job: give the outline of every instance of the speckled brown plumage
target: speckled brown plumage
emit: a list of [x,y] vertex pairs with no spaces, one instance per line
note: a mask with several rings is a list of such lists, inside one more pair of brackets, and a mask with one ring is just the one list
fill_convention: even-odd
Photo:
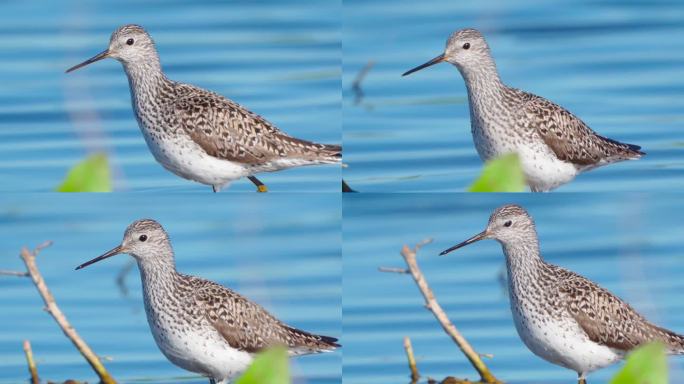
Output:
[[540,137],[559,159],[574,164],[578,169],[582,170],[613,162],[637,158],[644,154],[639,146],[623,143],[598,135],[592,130],[580,119],[559,105],[538,96],[515,89],[510,89],[522,102],[517,125],[531,130]]
[[168,107],[175,115],[184,131],[210,155],[218,158],[256,166],[281,158],[293,157],[311,160],[324,159],[334,162],[341,158],[341,147],[336,145],[319,144],[289,136],[259,115],[255,114],[236,103],[222,96],[190,85],[178,83],[174,85],[176,96],[169,102]]
[[185,308],[184,312],[187,320],[195,319],[199,324],[206,322],[213,326],[231,347],[252,353],[256,353],[270,346],[281,345],[287,346],[294,354],[314,353],[339,347],[335,338],[313,334],[288,326],[273,316],[261,306],[245,298],[236,292],[213,282],[192,276],[177,274],[175,285],[175,289],[172,294],[180,301],[180,308]]
[[652,324],[625,302],[597,284],[571,271],[546,263],[544,267],[547,272],[548,280],[544,286],[555,286],[552,294],[557,297],[559,303],[563,303],[563,307],[578,323],[582,329],[592,341],[619,350],[628,351],[640,345],[653,341],[662,341],[671,354],[684,354],[684,336]]

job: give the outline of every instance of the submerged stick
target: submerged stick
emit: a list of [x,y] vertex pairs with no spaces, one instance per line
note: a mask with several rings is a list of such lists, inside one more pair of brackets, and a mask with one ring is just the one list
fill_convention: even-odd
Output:
[[425,300],[425,305],[428,310],[431,311],[446,333],[451,337],[479,374],[482,383],[502,383],[491,372],[482,360],[478,354],[450,320],[438,302],[433,292],[429,286],[417,263],[416,257],[417,253],[422,246],[430,242],[432,240],[426,240],[416,245],[414,249],[410,249],[406,244],[402,249],[401,254],[407,265],[409,271]]
[[344,179],[342,179],[342,192],[345,193],[356,193],[357,191],[353,189],[346,183]]
[[23,347],[25,354],[28,366],[29,372],[31,376],[31,384],[39,384],[40,382],[38,374],[36,365],[34,360],[30,342],[28,340],[24,340]]
[[355,78],[352,84],[352,90],[355,95],[355,99],[354,104],[359,105],[364,97],[364,93],[361,85],[370,70],[371,70],[375,63],[373,61],[369,61],[359,72]]
[[26,266],[28,273],[44,302],[46,311],[54,318],[64,333],[71,341],[91,366],[99,377],[102,384],[116,384],[116,382],[103,365],[98,357],[78,334],[57,305],[55,300],[48,288],[36,264],[35,257],[38,251],[45,246],[37,248],[33,253],[26,248],[22,248],[20,255]]
[[126,284],[126,277],[132,269],[136,264],[135,260],[131,259],[124,266],[117,275],[116,279],[116,283],[122,296],[124,297],[128,296],[128,288]]

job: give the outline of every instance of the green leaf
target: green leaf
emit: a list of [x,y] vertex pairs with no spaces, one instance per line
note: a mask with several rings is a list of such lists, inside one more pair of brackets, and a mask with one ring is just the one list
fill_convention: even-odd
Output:
[[667,363],[664,345],[661,343],[651,343],[637,348],[628,355],[625,365],[610,382],[610,384],[668,384],[668,374]]
[[100,153],[90,156],[77,164],[69,170],[64,181],[57,189],[58,192],[111,192],[112,188],[109,168],[106,154]]
[[234,384],[291,384],[289,372],[288,356],[287,351],[284,347],[280,346],[270,349],[258,354],[253,362],[245,372]]
[[521,192],[525,190],[526,186],[525,180],[519,158],[517,154],[508,154],[489,161],[485,165],[481,174],[477,180],[469,187],[468,192]]

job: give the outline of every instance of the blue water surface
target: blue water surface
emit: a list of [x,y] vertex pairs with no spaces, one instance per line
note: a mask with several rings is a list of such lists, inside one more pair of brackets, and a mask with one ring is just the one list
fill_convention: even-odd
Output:
[[[165,383],[174,382],[207,383],[205,379],[174,366],[158,350],[149,329],[143,307],[140,278],[136,265],[125,275],[123,287],[116,280],[133,258],[126,255],[114,257],[77,271],[76,266],[118,245],[128,224],[136,219],[148,217],[158,220],[170,235],[179,271],[216,281],[233,289],[259,304],[290,325],[319,334],[341,337],[341,222],[339,194],[310,194],[305,196],[288,194],[260,195],[255,194],[200,196],[196,194],[161,195],[150,198],[127,194],[29,195],[0,198],[0,269],[25,270],[18,256],[21,246],[34,247],[47,239],[55,242],[38,256],[37,263],[59,306],[79,333],[104,360],[105,365],[120,383]],[[33,284],[28,278],[0,276],[0,383],[25,383],[28,376],[22,345],[23,340],[30,339],[41,378],[58,382],[68,379],[95,382],[97,377],[48,314]],[[341,382],[341,352],[292,358],[291,367],[295,382],[327,384]]]
[[[432,238],[433,242],[423,247],[418,256],[419,265],[444,310],[478,353],[494,355],[484,360],[498,378],[513,384],[558,384],[576,382],[576,373],[541,360],[527,349],[517,335],[510,310],[505,281],[504,257],[497,241],[481,241],[440,258],[439,252],[482,231],[492,211],[500,205],[514,203],[524,205],[536,221],[542,254],[548,262],[570,269],[598,283],[624,299],[648,319],[661,326],[684,334],[684,303],[682,299],[684,264],[681,242],[684,225],[681,219],[681,196],[677,194],[556,194],[536,195],[452,194],[437,196],[433,194],[345,194],[343,211],[343,285],[344,382],[351,384],[396,383],[409,382],[409,373],[402,338],[410,336],[421,375],[441,380],[448,375],[475,380],[477,375],[466,359],[425,307],[423,298],[409,275],[379,272],[378,267],[406,267],[399,253],[404,244],[412,247],[426,238]],[[684,357],[676,356],[669,359],[671,383],[684,383]],[[589,383],[606,383],[618,368],[620,364],[590,374]]]
[[[0,191],[50,191],[58,185],[70,167],[90,153],[103,151],[109,154],[115,181],[114,186],[117,191],[211,191],[210,187],[182,179],[162,168],[151,155],[138,128],[131,106],[127,80],[121,64],[111,59],[96,63],[67,75],[65,70],[107,48],[111,32],[121,25],[133,23],[143,25],[155,40],[164,70],[171,79],[198,85],[228,97],[261,115],[292,136],[325,143],[341,143],[340,81],[341,43],[341,1],[154,1],[44,1],[4,1],[0,6]],[[274,191],[339,191],[340,166],[329,165],[294,169],[262,175],[261,179]],[[246,180],[232,184],[231,191],[254,191],[252,184]]]
[[[502,79],[507,84],[545,97],[569,109],[600,134],[625,142],[641,145],[648,155],[640,160],[611,165],[582,175],[558,191],[649,191],[684,190],[684,2],[665,0],[631,2],[627,1],[562,0],[558,1],[465,1],[431,0],[427,1],[345,0],[343,34],[344,135],[346,168],[343,172],[347,183],[361,191],[464,191],[479,174],[482,165],[472,142],[467,94],[463,80],[456,68],[448,64],[440,64],[402,78],[402,73],[442,53],[449,33],[467,27],[479,28],[488,40]],[[352,86],[359,73],[369,62],[374,64],[361,83],[364,97],[358,102]]]

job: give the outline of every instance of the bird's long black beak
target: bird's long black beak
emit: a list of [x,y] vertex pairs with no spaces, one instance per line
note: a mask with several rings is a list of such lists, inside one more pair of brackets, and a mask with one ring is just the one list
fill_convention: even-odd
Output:
[[440,257],[441,256],[445,255],[453,251],[468,245],[484,239],[486,238],[487,233],[488,232],[484,231],[460,243],[445,250],[440,253]]
[[85,61],[70,68],[66,70],[66,73],[68,73],[85,66],[103,59],[107,58],[109,54],[109,50],[106,50],[102,52]]
[[414,68],[402,74],[402,76],[406,76],[410,74],[423,69],[431,66],[445,61],[445,58],[444,54],[442,54],[438,56],[425,63]]
[[122,253],[122,249],[120,244],[119,246],[118,246],[103,254],[102,255],[95,258],[82,264],[75,268],[77,270],[81,269],[95,263],[105,259],[116,255]]

